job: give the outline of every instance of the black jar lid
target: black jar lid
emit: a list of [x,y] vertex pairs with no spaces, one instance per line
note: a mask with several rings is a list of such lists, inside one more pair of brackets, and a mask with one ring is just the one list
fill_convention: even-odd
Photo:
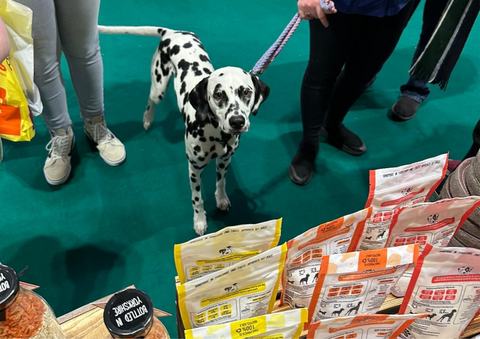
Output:
[[118,338],[131,337],[146,335],[152,325],[153,321],[154,311],[153,304],[149,296],[145,293],[137,289],[128,289],[123,291],[119,292],[112,296],[106,305],[104,312],[104,322],[111,335]]
[[18,277],[15,271],[11,268],[7,266],[0,264],[0,310],[4,309],[16,296],[19,290],[20,286]]

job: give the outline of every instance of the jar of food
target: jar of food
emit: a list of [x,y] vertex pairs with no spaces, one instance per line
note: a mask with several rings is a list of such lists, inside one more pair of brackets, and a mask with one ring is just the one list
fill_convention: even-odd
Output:
[[145,293],[137,289],[127,289],[112,296],[106,305],[104,312],[104,322],[111,336],[116,339],[124,338],[133,339],[141,338],[150,339],[170,339],[169,335],[163,324],[155,317],[154,312],[153,304],[149,296]]
[[17,339],[21,338],[30,339],[66,339],[51,308],[44,299],[35,293],[25,289],[20,286],[18,277],[16,273],[12,268],[0,264],[0,338],[5,339]]

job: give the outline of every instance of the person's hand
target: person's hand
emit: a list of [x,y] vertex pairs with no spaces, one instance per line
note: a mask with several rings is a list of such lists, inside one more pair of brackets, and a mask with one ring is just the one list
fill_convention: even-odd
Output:
[[[332,14],[336,13],[336,10],[333,1],[330,0],[298,0],[297,5],[299,12],[301,18],[307,20],[315,19],[319,19],[326,28],[329,24],[327,19],[326,14]],[[326,9],[323,9],[320,5],[321,1]]]

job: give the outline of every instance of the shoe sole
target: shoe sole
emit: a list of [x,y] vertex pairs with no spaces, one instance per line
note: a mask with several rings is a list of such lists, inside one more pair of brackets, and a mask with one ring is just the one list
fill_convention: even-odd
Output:
[[395,110],[396,103],[391,107],[390,112],[391,112],[394,119],[391,120],[396,121],[406,121],[410,120],[414,118],[416,114],[414,114],[410,117],[405,117],[401,115],[398,114]]
[[[123,164],[126,160],[126,152],[124,155],[121,159],[114,161],[108,159],[104,157],[99,153],[100,157],[104,160],[104,162],[113,167],[119,166]],[[95,148],[98,152],[97,144],[85,130],[85,135],[86,135],[88,140],[91,144],[91,145],[95,146]]]
[[[289,176],[292,182],[296,184],[296,185],[303,186],[307,185],[311,180],[313,175],[311,175],[309,177],[307,181],[303,182],[298,181],[295,177],[294,175],[294,171],[292,165],[290,165],[289,170]],[[311,173],[313,174],[313,172]]]
[[341,150],[351,155],[358,156],[362,155],[366,152],[367,148],[366,149],[365,143],[359,150],[355,150],[345,145],[342,145]]
[[364,144],[357,150],[355,150],[343,144],[340,146],[336,145],[328,140],[328,133],[325,128],[321,125],[320,136],[323,137],[326,142],[332,146],[345,152],[351,155],[358,156],[363,155],[366,151],[367,149],[365,144]]
[[71,172],[71,167],[68,172],[64,178],[57,180],[55,180],[48,178],[45,172],[44,170],[44,172],[45,178],[48,184],[53,185],[51,186],[56,186],[64,184],[69,179]]

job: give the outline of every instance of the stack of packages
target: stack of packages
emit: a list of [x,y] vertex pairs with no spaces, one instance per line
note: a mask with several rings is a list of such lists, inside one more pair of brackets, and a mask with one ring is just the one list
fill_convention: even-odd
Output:
[[281,313],[271,314],[276,298],[284,265],[287,248],[286,244],[277,247],[280,238],[282,219],[257,224],[228,227],[216,233],[197,238],[183,244],[175,246],[175,262],[179,278],[181,284],[177,286],[178,304],[185,331],[185,338],[270,338],[299,338],[308,315],[307,309],[297,309]]
[[[476,157],[467,159],[460,164],[453,173],[449,176],[441,190],[440,197],[443,199],[457,197],[480,196],[480,153],[478,153]],[[451,241],[449,246],[460,246],[480,248],[480,208],[476,208],[472,213]]]
[[[413,164],[370,172],[370,192],[366,208],[311,229],[278,247],[281,219],[260,224],[230,227],[175,247],[175,260],[181,284],[177,287],[179,307],[187,338],[299,338],[303,329],[308,329],[308,338],[342,339],[399,338],[407,339],[446,338],[457,339],[480,310],[480,250],[468,248],[444,248],[473,211],[480,205],[480,197],[475,196],[440,200],[433,203],[426,202],[445,176],[448,158],[446,154]],[[390,293],[405,297],[398,315],[376,314]],[[283,287],[280,304],[287,304],[294,310],[271,314],[281,279]]]

